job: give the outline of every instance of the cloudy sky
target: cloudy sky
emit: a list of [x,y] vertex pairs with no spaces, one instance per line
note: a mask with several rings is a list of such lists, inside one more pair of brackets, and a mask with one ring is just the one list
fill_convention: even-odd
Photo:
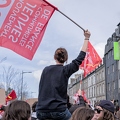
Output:
[[[13,68],[21,72],[23,71],[26,72],[33,72],[31,73],[27,73],[23,75],[24,79],[24,82],[27,82],[28,86],[30,92],[36,92],[32,94],[33,97],[37,97],[38,93],[38,86],[41,73],[44,67],[55,63],[53,58],[54,52],[58,47],[65,47],[68,51],[69,58],[68,63],[72,61],[78,54],[82,46],[84,37],[83,32],[81,29],[57,11],[55,11],[52,17],[49,22],[43,38],[42,41],[33,58],[31,61],[19,55],[8,49],[0,47],[0,59],[1,61],[4,57],[8,58],[4,61],[0,63],[0,71],[3,71],[2,66],[6,67],[6,68],[12,65]],[[117,25],[120,21],[120,7],[119,9],[120,1],[118,0],[66,0],[49,0],[49,2],[58,8],[58,9],[69,17],[85,29],[87,29],[91,32],[91,36],[90,40],[92,45],[93,45],[100,56],[102,59],[104,55],[104,48],[108,38],[111,37],[111,36],[117,27]]]

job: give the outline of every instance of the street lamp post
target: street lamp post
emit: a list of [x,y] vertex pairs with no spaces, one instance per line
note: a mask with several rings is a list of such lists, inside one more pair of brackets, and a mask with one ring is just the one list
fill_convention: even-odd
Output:
[[21,86],[21,100],[23,100],[23,74],[28,73],[33,73],[28,71],[29,72],[26,72],[22,71],[22,75]]

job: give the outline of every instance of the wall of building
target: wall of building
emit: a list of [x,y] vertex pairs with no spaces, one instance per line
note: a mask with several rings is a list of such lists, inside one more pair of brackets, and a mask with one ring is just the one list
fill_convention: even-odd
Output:
[[0,89],[0,105],[5,105],[5,97],[6,99],[5,90],[4,89]]
[[119,74],[120,72],[119,71],[120,63],[119,65],[119,60],[114,60],[114,50],[113,43],[115,42],[119,42],[120,38],[120,37],[117,36],[120,35],[120,30],[119,32],[120,26],[118,26],[118,27],[115,31],[107,41],[107,43],[105,47],[105,55],[104,53],[105,61],[105,71],[106,87],[106,99],[109,100],[115,99],[116,101],[116,99],[119,100],[119,104],[120,102],[120,98],[119,96],[120,92],[119,88],[120,90],[120,81],[119,77],[120,79]]
[[70,97],[70,102],[73,103],[74,103],[73,97],[75,94],[80,88],[80,81],[82,78],[81,90],[84,90],[85,94],[87,98],[88,100],[89,98],[90,104],[94,106],[95,102],[99,101],[100,100],[106,99],[105,88],[105,68],[103,63],[102,65],[101,65],[95,70],[88,75],[84,78],[85,77],[79,77],[84,75],[80,74],[78,77],[72,78],[71,83],[68,87],[68,93]]

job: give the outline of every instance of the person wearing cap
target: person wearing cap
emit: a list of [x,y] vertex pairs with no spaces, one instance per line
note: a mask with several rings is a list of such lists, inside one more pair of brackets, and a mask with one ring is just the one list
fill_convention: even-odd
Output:
[[94,110],[98,118],[98,120],[115,120],[114,115],[114,105],[111,101],[105,100],[101,100],[96,106]]

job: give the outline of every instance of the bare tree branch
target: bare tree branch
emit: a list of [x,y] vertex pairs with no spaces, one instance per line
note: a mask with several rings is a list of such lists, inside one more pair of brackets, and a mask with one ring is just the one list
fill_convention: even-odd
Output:
[[[21,74],[18,70],[16,70],[11,66],[10,66],[7,68],[3,67],[3,72],[2,76],[3,80],[2,78],[5,87],[6,93],[7,96],[12,88],[13,89],[15,90],[18,97],[18,99],[20,99],[21,93],[21,84],[20,83],[22,79]],[[27,89],[27,83],[24,83],[23,86],[23,97],[26,98],[28,97],[29,93]]]

